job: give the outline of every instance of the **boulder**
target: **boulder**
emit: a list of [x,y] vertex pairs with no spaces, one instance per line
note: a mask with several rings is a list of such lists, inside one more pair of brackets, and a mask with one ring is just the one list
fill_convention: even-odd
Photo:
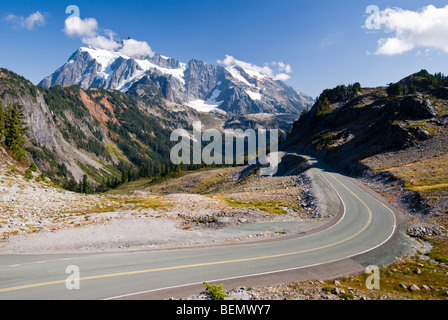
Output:
[[413,292],[418,291],[420,291],[420,289],[417,285],[413,284],[412,285],[408,287],[408,290]]

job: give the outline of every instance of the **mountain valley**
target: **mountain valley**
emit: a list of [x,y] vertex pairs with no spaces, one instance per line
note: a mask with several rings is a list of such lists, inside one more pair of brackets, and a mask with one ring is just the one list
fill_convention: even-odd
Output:
[[[77,85],[55,85],[48,88],[33,85],[27,80],[3,68],[0,72],[0,96],[3,106],[22,105],[27,131],[23,146],[28,155],[23,159],[1,146],[0,186],[2,201],[0,227],[2,237],[1,250],[6,253],[55,252],[90,252],[194,246],[236,243],[279,238],[322,226],[334,218],[337,198],[309,169],[309,163],[295,153],[315,155],[322,158],[334,168],[358,179],[370,187],[410,219],[399,232],[410,247],[408,253],[413,257],[396,268],[417,263],[444,270],[446,262],[447,203],[445,174],[447,101],[445,76],[429,74],[424,70],[387,87],[363,88],[357,84],[325,90],[311,109],[303,108],[280,150],[285,151],[281,169],[276,176],[263,177],[258,174],[258,166],[212,168],[199,166],[188,168],[174,166],[169,162],[170,132],[179,127],[191,130],[193,121],[200,121],[206,128],[283,128],[286,132],[295,115],[284,113],[233,114],[221,109],[202,112],[181,103],[171,101],[151,75],[145,75],[123,91],[103,88],[82,88]],[[291,284],[285,287],[258,288],[251,298],[280,296],[290,299],[325,296],[331,299],[346,299],[342,293],[332,295],[321,288],[324,281],[311,284]],[[397,297],[395,278],[395,287],[375,299]],[[297,295],[296,286],[307,288],[306,295]],[[431,297],[442,298],[439,293],[432,292]],[[360,290],[355,298],[366,297]],[[406,299],[409,295],[401,294],[399,299]],[[423,263],[413,261],[430,260]]]

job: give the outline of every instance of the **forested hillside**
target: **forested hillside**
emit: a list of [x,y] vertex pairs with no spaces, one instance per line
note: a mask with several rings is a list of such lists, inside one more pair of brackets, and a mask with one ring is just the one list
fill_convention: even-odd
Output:
[[71,190],[85,192],[101,191],[115,187],[122,183],[142,177],[160,177],[179,170],[179,166],[171,164],[170,157],[171,146],[175,143],[170,141],[170,134],[172,130],[179,127],[190,129],[192,121],[199,120],[205,125],[219,125],[219,119],[206,114],[202,114],[186,107],[170,105],[156,94],[139,97],[112,90],[98,89],[83,90],[77,86],[54,86],[48,89],[37,87],[22,77],[4,69],[0,69],[0,113],[1,144],[17,158],[33,163],[54,182]]

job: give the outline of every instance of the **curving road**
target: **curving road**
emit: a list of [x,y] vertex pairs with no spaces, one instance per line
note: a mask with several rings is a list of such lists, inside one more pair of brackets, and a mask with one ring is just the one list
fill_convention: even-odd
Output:
[[[270,274],[281,271],[298,269],[338,261],[364,253],[384,244],[392,235],[396,228],[395,216],[391,210],[355,185],[342,175],[332,172],[315,158],[310,158],[314,168],[336,191],[343,203],[344,211],[340,219],[329,228],[309,235],[269,242],[196,248],[93,254],[24,255],[0,256],[0,299],[40,299],[103,299],[159,289],[216,280]],[[71,274],[66,272],[69,265],[78,266],[80,273],[80,289],[67,290],[66,280]]]

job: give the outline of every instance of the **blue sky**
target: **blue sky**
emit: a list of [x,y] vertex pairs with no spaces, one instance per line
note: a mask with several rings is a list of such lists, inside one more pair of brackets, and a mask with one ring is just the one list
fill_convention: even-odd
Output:
[[[365,13],[368,5],[375,5],[382,11],[388,8],[396,8],[416,12],[431,4],[438,8],[444,8],[448,3],[444,1],[403,1],[359,0],[337,1],[305,0],[218,0],[76,1],[39,1],[1,0],[0,5],[0,32],[2,43],[0,50],[0,67],[7,68],[37,83],[66,62],[70,55],[83,45],[82,39],[76,36],[70,37],[64,31],[64,22],[70,15],[65,13],[67,6],[74,5],[79,6],[81,19],[93,18],[98,22],[98,34],[111,29],[118,39],[130,38],[147,42],[153,51],[186,62],[193,58],[215,64],[229,55],[236,59],[260,66],[273,66],[272,62],[282,62],[290,67],[289,79],[284,81],[295,89],[315,97],[325,89],[338,85],[359,82],[364,86],[386,85],[424,68],[433,73],[438,72],[447,73],[448,50],[434,42],[423,41],[418,30],[395,24],[399,19],[391,15],[384,19],[384,27],[379,30],[369,30],[363,27],[369,15]],[[400,48],[384,45],[381,49],[378,40],[400,37]],[[433,26],[442,33],[433,36],[448,38],[447,29]],[[40,12],[39,19],[30,22],[30,15]]]

